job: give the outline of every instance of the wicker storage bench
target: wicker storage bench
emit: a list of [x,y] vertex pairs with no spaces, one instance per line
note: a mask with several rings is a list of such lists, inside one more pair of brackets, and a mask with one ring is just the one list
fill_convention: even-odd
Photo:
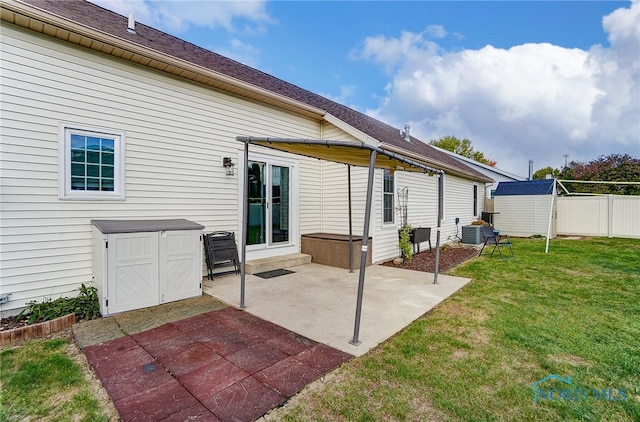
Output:
[[[347,235],[324,233],[313,233],[301,235],[301,253],[312,255],[312,262],[320,264],[343,268],[350,268],[349,261],[349,236]],[[352,248],[353,260],[353,268],[358,269],[360,265],[362,236],[353,236],[353,244]],[[368,248],[367,265],[371,265],[372,240],[369,237]]]

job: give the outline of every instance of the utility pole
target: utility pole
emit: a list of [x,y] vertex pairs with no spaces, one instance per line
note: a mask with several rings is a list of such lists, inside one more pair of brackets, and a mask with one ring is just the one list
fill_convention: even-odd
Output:
[[567,160],[569,155],[570,154],[564,154],[563,156],[565,160],[564,168],[567,168],[568,164]]

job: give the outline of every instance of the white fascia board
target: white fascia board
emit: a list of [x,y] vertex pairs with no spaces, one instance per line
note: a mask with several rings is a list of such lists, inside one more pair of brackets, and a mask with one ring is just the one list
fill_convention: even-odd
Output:
[[329,113],[324,113],[323,120],[337,127],[350,135],[354,137],[358,140],[366,144],[375,146],[380,147],[381,143],[380,141],[372,137],[348,124],[334,116]]
[[453,157],[459,160],[464,162],[484,169],[503,176],[517,180],[526,180],[526,178],[513,174],[495,167],[492,167],[474,160],[433,145],[430,146]]

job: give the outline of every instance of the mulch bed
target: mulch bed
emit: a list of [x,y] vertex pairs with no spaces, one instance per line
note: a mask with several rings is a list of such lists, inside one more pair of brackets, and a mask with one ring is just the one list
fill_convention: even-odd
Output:
[[[479,250],[473,246],[451,245],[445,245],[440,249],[439,272],[444,272],[478,255]],[[394,264],[392,260],[383,263],[382,265],[419,271],[430,272],[435,272],[435,259],[436,253],[435,248],[431,251],[427,250],[414,255],[411,263],[398,265]]]
[[23,315],[24,316],[12,316],[0,319],[0,331],[6,331],[17,328],[24,327],[28,325],[28,317]]

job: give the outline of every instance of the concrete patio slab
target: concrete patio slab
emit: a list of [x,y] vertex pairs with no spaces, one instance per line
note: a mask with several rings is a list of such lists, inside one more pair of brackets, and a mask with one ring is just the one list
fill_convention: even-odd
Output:
[[[309,338],[353,355],[360,356],[402,329],[468,283],[471,279],[443,275],[439,275],[439,284],[433,285],[433,274],[377,265],[367,266],[359,338],[361,345],[355,346],[349,343],[353,338],[358,282],[358,270],[351,273],[347,270],[314,263],[290,268],[295,273],[268,279],[263,279],[247,273],[245,303],[247,312]],[[203,291],[232,306],[238,307],[240,303],[240,277],[236,275],[227,275],[203,281]]]

